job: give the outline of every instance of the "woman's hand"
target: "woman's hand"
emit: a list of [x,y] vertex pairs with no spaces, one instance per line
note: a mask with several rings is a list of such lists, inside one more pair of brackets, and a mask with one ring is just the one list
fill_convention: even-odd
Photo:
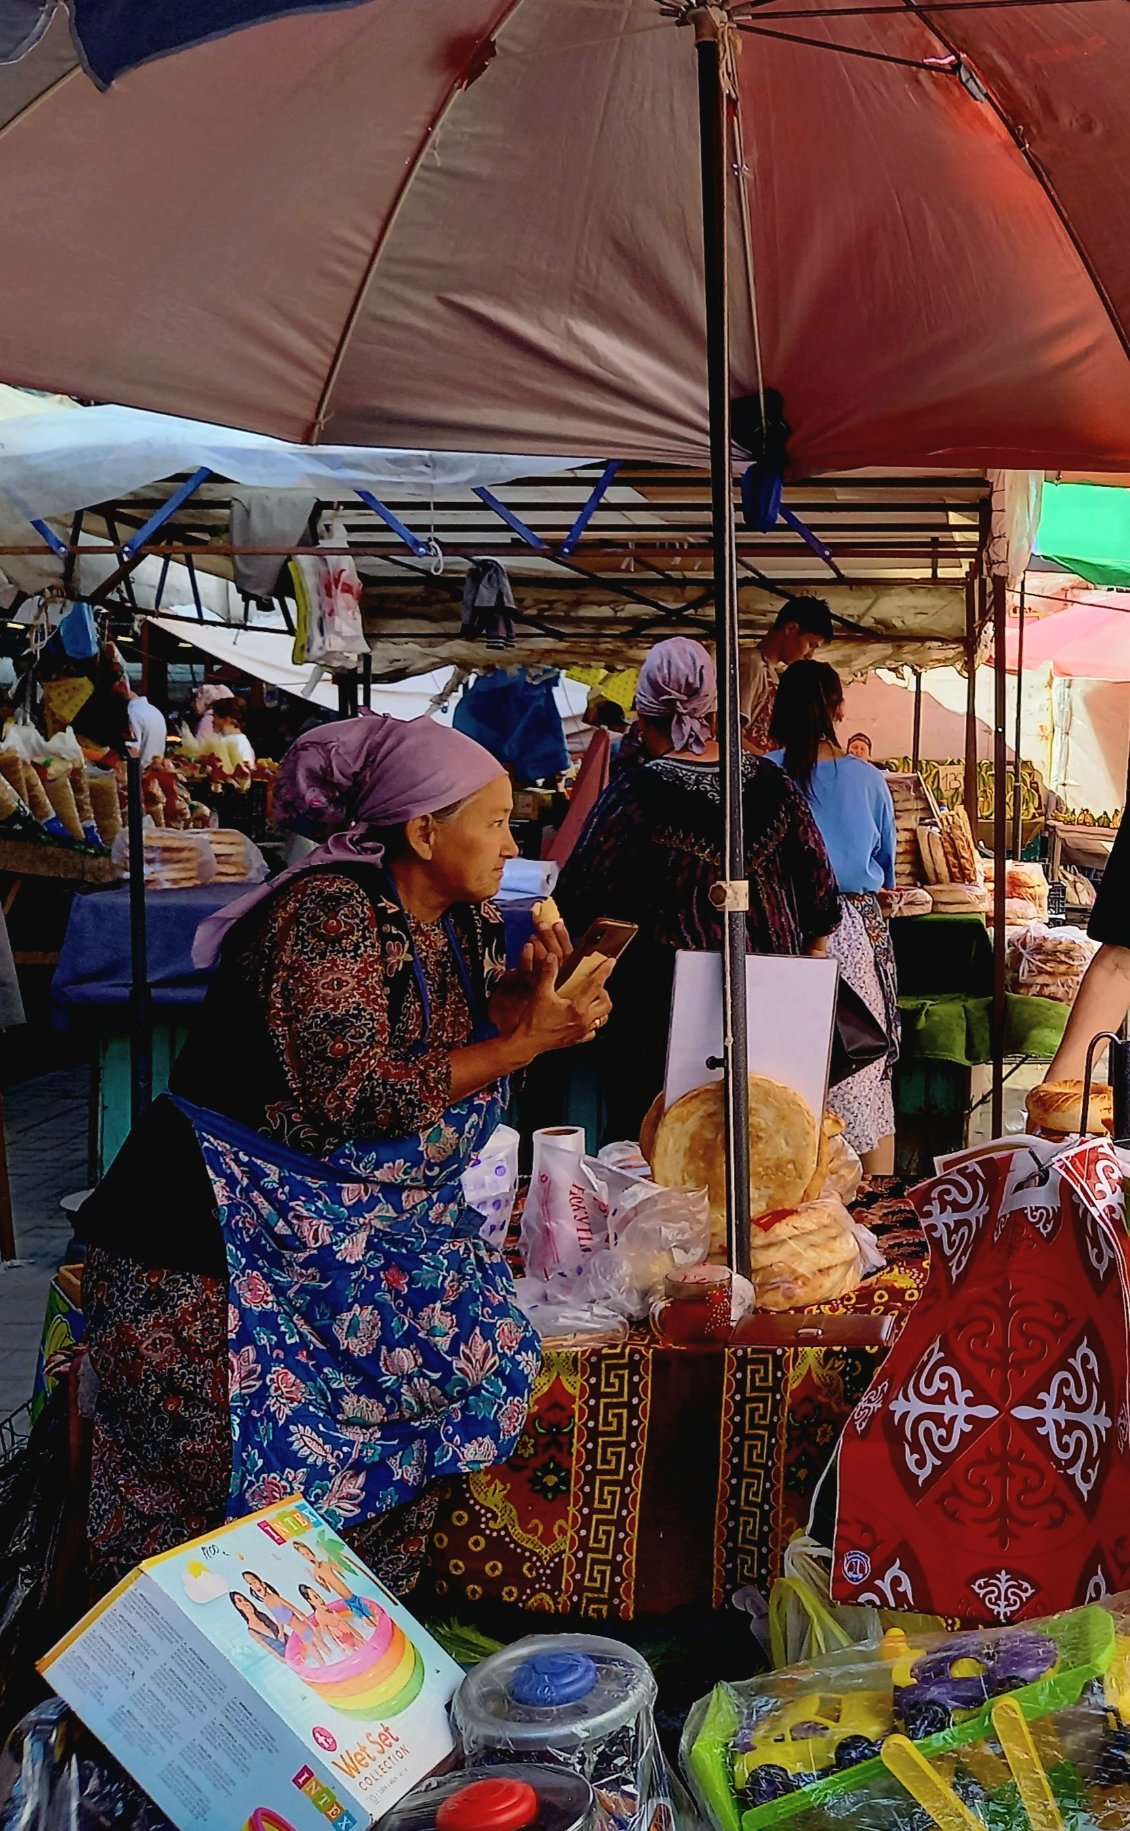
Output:
[[553,958],[555,977],[573,949],[565,924],[558,923],[553,928],[535,929],[533,937],[526,943],[516,967],[509,970],[496,981],[489,1000],[489,1013],[492,1022],[502,1035],[510,1034],[517,1024],[525,1007],[536,990],[540,973],[547,958]]
[[561,960],[548,949],[537,965],[536,981],[508,1038],[526,1063],[542,1054],[589,1041],[606,1020],[611,1008],[611,1001],[605,989],[605,982],[615,963],[611,960],[599,960],[566,1000],[558,994],[555,983]]

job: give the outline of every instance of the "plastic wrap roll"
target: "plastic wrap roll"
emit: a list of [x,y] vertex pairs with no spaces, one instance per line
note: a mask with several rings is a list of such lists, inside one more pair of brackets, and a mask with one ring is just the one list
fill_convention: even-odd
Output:
[[522,1253],[528,1276],[545,1279],[564,1268],[578,1263],[593,1247],[591,1192],[581,1172],[581,1160],[587,1151],[584,1129],[576,1127],[557,1127],[540,1129],[533,1134],[533,1158],[530,1188],[522,1223]]

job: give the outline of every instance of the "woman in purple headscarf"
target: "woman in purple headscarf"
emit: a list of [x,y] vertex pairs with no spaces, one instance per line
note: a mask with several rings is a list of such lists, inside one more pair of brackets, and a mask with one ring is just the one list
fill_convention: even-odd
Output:
[[[617,967],[615,1008],[597,1042],[596,1059],[606,1140],[638,1137],[641,1119],[664,1082],[675,952],[721,949],[723,920],[711,900],[711,889],[724,875],[718,749],[713,730],[717,693],[714,663],[700,642],[676,637],[653,648],[641,669],[636,692],[640,760],[615,778],[597,804],[559,882],[557,897],[566,919],[578,934],[599,915],[638,923],[640,934]],[[750,952],[781,954],[822,951],[840,916],[835,880],[811,812],[796,785],[772,766],[747,753],[742,759],[744,826],[750,898],[747,929]]]
[[427,1539],[433,1481],[506,1459],[522,1429],[539,1344],[515,1305],[509,1273],[466,1208],[460,1177],[500,1120],[506,1077],[542,1053],[591,1038],[610,1008],[600,984],[575,1005],[557,997],[554,979],[567,936],[529,948],[517,973],[504,972],[502,924],[488,903],[515,848],[509,829],[511,785],[495,759],[469,739],[432,722],[365,716],[304,735],[283,760],[276,812],[322,842],[299,864],[203,924],[195,958],[219,963],[203,1014],[162,1098],[144,1117],[81,1216],[89,1247],[85,1287],[90,1358],[100,1381],[89,1522],[93,1582],[102,1588],[139,1560],[299,1490],[401,1591],[411,1584]]

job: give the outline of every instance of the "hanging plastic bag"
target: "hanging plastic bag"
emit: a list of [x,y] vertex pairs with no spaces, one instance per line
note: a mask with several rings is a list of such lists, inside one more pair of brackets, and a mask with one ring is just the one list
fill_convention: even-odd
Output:
[[103,1831],[114,1824],[132,1831],[174,1831],[170,1823],[119,1764],[86,1730],[60,1698],[47,1699],[19,1722],[0,1756],[0,1831]]
[[469,1207],[482,1217],[481,1236],[489,1245],[501,1250],[509,1230],[518,1188],[518,1154],[521,1140],[518,1132],[505,1125],[499,1125],[488,1140],[482,1151],[472,1158],[461,1179],[464,1194]]

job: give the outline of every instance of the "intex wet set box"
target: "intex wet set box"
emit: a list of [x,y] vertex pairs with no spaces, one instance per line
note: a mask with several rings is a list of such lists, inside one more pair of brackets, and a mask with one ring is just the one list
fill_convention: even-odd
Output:
[[39,1665],[47,1680],[181,1831],[353,1831],[362,1831],[450,1755],[454,1746],[447,1707],[462,1675],[456,1665],[304,1501],[278,1503],[142,1564],[79,1622]]

